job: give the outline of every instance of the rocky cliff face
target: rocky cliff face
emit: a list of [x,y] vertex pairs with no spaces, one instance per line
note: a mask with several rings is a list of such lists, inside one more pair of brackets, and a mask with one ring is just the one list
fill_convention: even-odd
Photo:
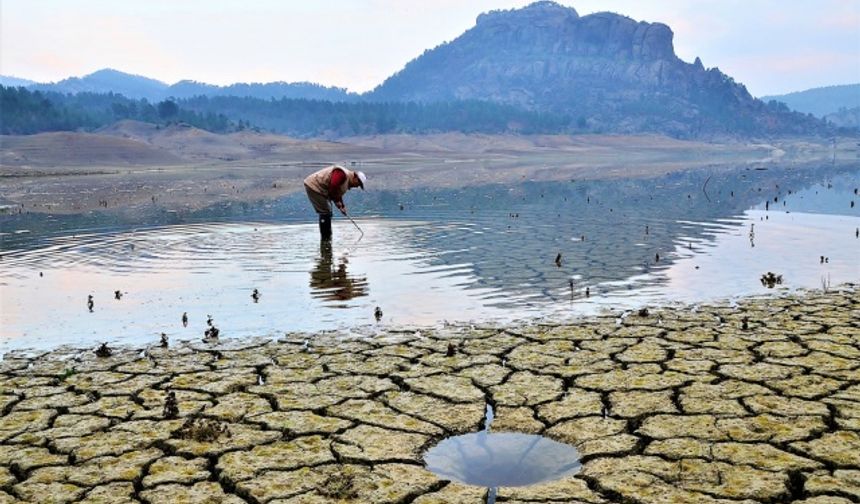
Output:
[[698,58],[692,63],[687,63],[675,56],[672,30],[664,24],[641,22],[614,13],[598,13],[582,17],[573,9],[548,1],[541,1],[519,10],[495,11],[480,15],[475,26],[456,39],[426,52],[408,64],[371,93],[368,99],[391,101],[433,101],[463,99],[482,99],[570,115],[572,123],[584,130],[629,132],[654,131],[685,137],[729,133],[799,133],[822,128],[821,123],[801,115],[769,108],[751,96],[744,87],[715,68],[706,69]]

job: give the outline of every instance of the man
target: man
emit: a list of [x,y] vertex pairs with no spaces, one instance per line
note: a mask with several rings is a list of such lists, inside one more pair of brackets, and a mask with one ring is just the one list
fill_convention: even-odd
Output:
[[330,202],[333,202],[343,215],[347,215],[346,208],[342,198],[349,189],[356,187],[361,187],[363,191],[367,176],[361,171],[351,171],[339,165],[333,165],[316,172],[304,179],[304,183],[308,197],[319,216],[319,227],[322,240],[330,240],[332,235],[331,226],[332,211]]

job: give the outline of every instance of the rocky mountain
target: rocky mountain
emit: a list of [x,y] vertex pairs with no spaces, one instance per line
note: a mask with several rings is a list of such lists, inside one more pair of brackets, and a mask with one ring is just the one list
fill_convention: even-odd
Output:
[[494,11],[479,16],[475,26],[452,41],[425,52],[366,96],[369,100],[430,102],[443,100],[480,99],[518,105],[528,109],[569,114],[579,129],[594,131],[632,132],[655,131],[682,137],[696,137],[726,133],[733,134],[805,133],[822,130],[823,123],[756,100],[744,87],[716,68],[706,68],[698,58],[692,63],[683,62],[674,52],[672,30],[664,24],[639,21],[617,14],[605,12],[580,17],[574,9],[549,1],[540,1],[521,9]]
[[860,84],[850,84],[815,88],[781,95],[762,96],[760,100],[767,101],[773,100],[785,103],[788,107],[799,112],[808,113],[821,117],[838,112],[842,109],[853,109],[860,108]]

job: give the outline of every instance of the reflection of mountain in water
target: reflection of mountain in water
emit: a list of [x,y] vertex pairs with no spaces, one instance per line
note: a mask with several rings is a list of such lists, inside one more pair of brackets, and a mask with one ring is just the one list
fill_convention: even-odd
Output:
[[347,270],[348,258],[344,257],[339,258],[336,267],[333,257],[332,245],[330,241],[322,241],[320,247],[320,255],[317,260],[315,266],[310,273],[310,279],[311,295],[316,298],[328,301],[347,301],[354,298],[368,295],[369,289],[367,278],[362,276],[350,276]]

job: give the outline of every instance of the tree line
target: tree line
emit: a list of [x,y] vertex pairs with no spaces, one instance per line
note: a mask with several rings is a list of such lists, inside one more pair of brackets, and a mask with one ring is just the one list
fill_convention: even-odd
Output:
[[240,127],[225,115],[215,112],[197,112],[181,106],[171,99],[153,104],[144,99],[134,100],[115,93],[87,93],[67,94],[26,89],[22,87],[10,87],[0,86],[0,134],[30,134],[52,131],[91,131],[124,119],[129,119],[158,124],[184,123],[213,132],[228,132]]
[[201,96],[180,101],[182,106],[200,113],[218,112],[253,125],[257,128],[298,137],[329,137],[397,133],[429,133],[455,131],[467,133],[553,133],[567,130],[572,120],[567,116],[528,111],[508,105],[475,100],[427,103],[405,102],[336,102],[320,100],[286,98],[263,100],[258,98],[225,96],[211,97]]
[[182,99],[171,98],[158,102],[131,99],[119,94],[86,92],[71,94],[0,86],[0,134],[29,134],[47,131],[92,131],[123,119],[159,124],[184,123],[216,134],[248,129],[284,134],[301,138],[316,137],[335,138],[348,136],[398,133],[421,134],[442,132],[543,134],[658,132],[679,138],[693,138],[716,134],[798,133],[826,133],[824,123],[806,115],[792,112],[782,103],[774,101],[767,103],[755,101],[743,107],[725,105],[732,100],[718,93],[731,93],[731,85],[715,91],[693,90],[688,101],[672,95],[657,93],[642,94],[638,99],[618,100],[603,95],[603,90],[561,96],[557,110],[527,110],[516,106],[479,100],[461,100],[425,103],[406,102],[336,101],[302,98],[262,98],[229,96],[199,96]]
[[299,137],[344,136],[393,133],[426,133],[456,131],[468,133],[558,133],[582,127],[582,121],[573,121],[565,115],[528,111],[513,106],[476,100],[429,103],[342,102],[294,98],[268,99],[224,96],[212,97],[200,96],[181,100],[169,99],[153,104],[144,99],[134,100],[118,94],[81,93],[67,94],[0,86],[0,133],[5,134],[29,134],[47,131],[77,130],[90,131],[123,119],[129,119],[160,124],[183,122],[205,130],[220,133],[246,129],[279,133]]

